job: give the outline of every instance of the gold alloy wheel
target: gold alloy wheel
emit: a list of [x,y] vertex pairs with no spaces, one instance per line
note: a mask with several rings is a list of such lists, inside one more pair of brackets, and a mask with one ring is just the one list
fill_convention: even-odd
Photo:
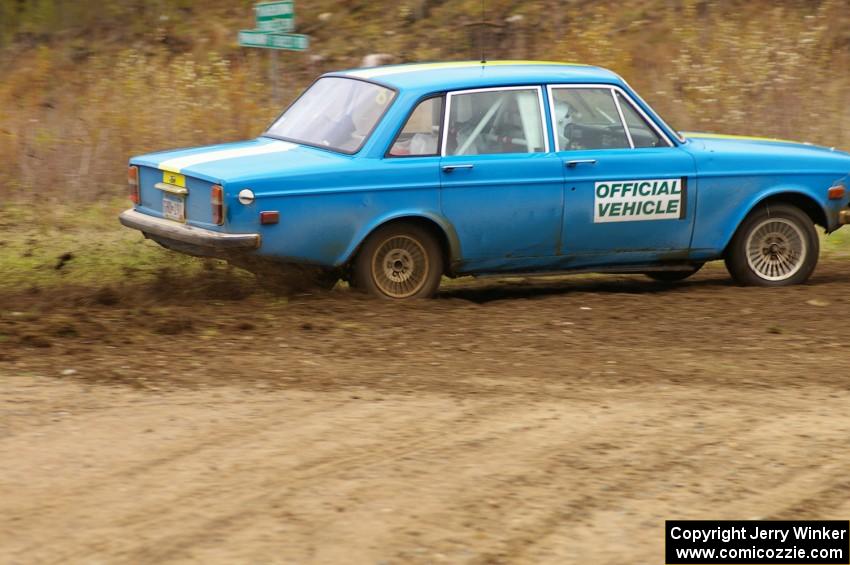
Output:
[[371,272],[373,280],[380,291],[391,298],[405,298],[413,296],[421,290],[427,281],[431,266],[425,249],[421,243],[412,237],[404,235],[393,235],[379,245],[373,255],[371,263]]

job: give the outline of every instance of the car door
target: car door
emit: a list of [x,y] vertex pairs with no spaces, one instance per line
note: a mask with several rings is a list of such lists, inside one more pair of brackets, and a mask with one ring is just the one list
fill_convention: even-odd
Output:
[[621,88],[607,85],[552,85],[548,90],[557,153],[564,167],[565,191],[562,253],[576,257],[577,262],[606,263],[684,258],[689,249],[694,223],[696,200],[695,165],[692,157],[673,143],[631,99]]
[[541,86],[520,86],[460,91],[448,93],[440,168],[442,213],[456,229],[464,264],[486,269],[488,265],[495,270],[510,268],[517,258],[546,258],[556,255],[562,227],[563,201],[563,176],[561,159],[550,151]]

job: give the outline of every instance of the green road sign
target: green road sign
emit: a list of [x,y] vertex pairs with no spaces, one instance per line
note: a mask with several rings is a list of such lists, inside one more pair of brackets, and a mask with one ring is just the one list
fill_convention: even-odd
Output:
[[294,18],[294,0],[282,0],[280,1],[256,4],[254,8],[256,16],[256,27],[258,31],[281,33],[294,31],[295,27]]
[[239,42],[240,46],[299,51],[303,51],[309,49],[309,36],[299,34],[281,33],[271,33],[255,30],[241,30],[239,33]]

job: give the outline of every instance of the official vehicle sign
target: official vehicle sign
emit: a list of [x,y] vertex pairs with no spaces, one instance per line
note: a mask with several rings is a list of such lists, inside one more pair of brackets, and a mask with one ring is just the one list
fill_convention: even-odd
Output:
[[683,217],[685,206],[685,189],[682,178],[673,179],[641,180],[630,180],[613,182],[605,181],[595,183],[594,210],[594,223],[679,219]]

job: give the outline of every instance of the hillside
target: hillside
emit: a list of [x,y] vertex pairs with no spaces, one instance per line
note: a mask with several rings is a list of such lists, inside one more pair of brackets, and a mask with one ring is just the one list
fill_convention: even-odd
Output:
[[389,53],[396,62],[477,58],[483,42],[488,58],[536,58],[575,61],[606,66],[620,73],[676,127],[797,139],[850,148],[850,15],[843,0],[780,2],[643,0],[634,2],[541,0],[534,2],[489,0],[483,35],[479,1],[303,1],[296,4],[299,32],[311,34],[314,43],[308,54],[283,53],[277,58],[282,87],[278,100],[272,99],[268,51],[238,47],[235,32],[253,25],[252,1],[133,0],[117,1],[3,0],[0,4],[0,196],[0,201],[49,197],[68,202],[123,194],[125,161],[132,153],[255,136],[306,83],[325,70],[355,66],[369,53]]

